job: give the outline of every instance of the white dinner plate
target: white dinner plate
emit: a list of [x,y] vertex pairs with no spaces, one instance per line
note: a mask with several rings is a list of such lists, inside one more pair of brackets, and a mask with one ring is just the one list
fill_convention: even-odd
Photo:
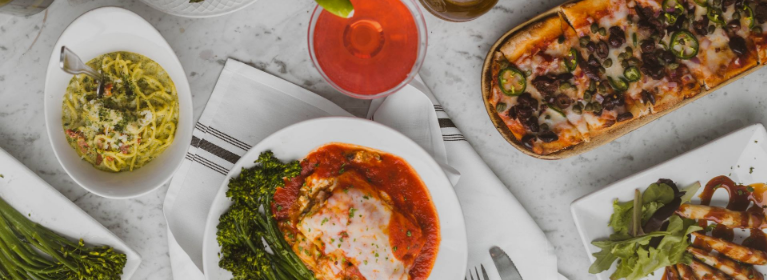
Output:
[[[662,178],[672,179],[681,189],[698,181],[704,186],[709,180],[721,175],[728,176],[736,182],[747,184],[762,182],[767,182],[767,134],[762,124],[755,124],[739,130],[656,166],[614,183],[600,190],[574,201],[570,207],[577,229],[592,263],[595,259],[592,255],[600,249],[592,245],[591,241],[606,239],[613,231],[608,225],[610,216],[613,212],[613,200],[628,201],[633,199],[635,188],[643,191],[651,184]],[[725,207],[728,199],[726,191],[717,191],[713,197],[711,205]],[[597,274],[597,279],[607,280],[616,268],[614,263],[610,270]],[[749,232],[736,229],[736,243],[747,236]],[[656,271],[649,279],[661,279],[662,271]],[[762,273],[767,273],[767,266],[755,266]],[[691,203],[696,204],[700,202],[696,194]]]
[[[54,47],[48,66],[45,85],[44,106],[46,125],[52,147],[57,158],[67,173],[80,185],[92,193],[109,198],[130,198],[142,195],[157,189],[170,179],[173,173],[182,161],[191,142],[193,119],[193,111],[190,87],[183,69],[174,51],[156,29],[137,14],[121,8],[105,7],[89,11],[78,18],[67,27]],[[62,124],[62,103],[67,86],[73,75],[64,72],[59,68],[60,46],[66,46],[77,54],[86,62],[102,54],[118,51],[126,51],[141,54],[160,64],[169,75],[176,87],[179,101],[179,119],[174,142],[160,156],[141,168],[130,172],[112,173],[99,170],[81,158],[67,142]]]
[[141,0],[141,1],[157,10],[173,15],[177,16],[195,18],[202,18],[220,16],[235,12],[246,7],[251,4],[256,2],[256,0],[207,0],[197,3],[192,3],[188,0]]
[[220,248],[216,240],[216,229],[220,215],[229,209],[231,202],[226,196],[229,178],[239,175],[241,169],[252,167],[261,152],[271,150],[276,157],[284,161],[302,159],[309,153],[322,145],[333,142],[349,143],[379,150],[401,157],[409,163],[418,174],[427,187],[436,208],[440,225],[441,240],[436,262],[428,279],[455,279],[456,275],[465,275],[468,254],[466,234],[463,215],[458,200],[452,187],[444,172],[426,151],[404,135],[386,126],[365,119],[334,117],[336,118],[323,118],[306,121],[285,128],[271,135],[249,150],[234,166],[221,186],[208,215],[203,244],[203,265],[206,278],[210,280],[231,279],[231,273],[218,267]]
[[0,172],[3,176],[0,180],[0,197],[21,213],[28,214],[29,219],[72,240],[77,240],[81,238],[90,246],[108,245],[127,255],[127,263],[123,270],[122,279],[130,279],[138,268],[142,260],[138,254],[115,235],[60,193],[5,151],[0,148]]

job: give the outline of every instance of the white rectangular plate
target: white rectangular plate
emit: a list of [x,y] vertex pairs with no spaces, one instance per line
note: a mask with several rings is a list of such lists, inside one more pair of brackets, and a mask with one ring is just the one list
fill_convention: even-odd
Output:
[[[738,183],[750,184],[760,182],[767,182],[767,133],[760,123],[739,130],[656,166],[626,178],[574,201],[570,207],[577,228],[591,262],[596,259],[591,255],[600,250],[590,243],[595,240],[606,239],[613,231],[608,225],[610,216],[613,212],[612,204],[615,199],[622,201],[632,200],[635,188],[642,191],[661,178],[672,179],[681,189],[698,181],[704,186],[710,179],[722,175],[728,176]],[[715,193],[711,204],[717,206],[725,206],[728,198],[726,191],[720,190]],[[607,280],[615,269],[615,263],[610,269],[595,276],[601,280]],[[736,242],[747,235],[746,231],[736,230]],[[661,279],[662,270],[648,277],[648,279]],[[767,274],[767,266],[757,266],[757,270]],[[697,194],[691,203],[700,203]]]
[[114,234],[94,219],[5,151],[0,148],[0,173],[5,178],[0,178],[0,196],[22,214],[28,215],[29,219],[60,234],[73,240],[82,239],[90,246],[107,245],[127,255],[127,260],[122,279],[130,279],[141,263],[141,257]]

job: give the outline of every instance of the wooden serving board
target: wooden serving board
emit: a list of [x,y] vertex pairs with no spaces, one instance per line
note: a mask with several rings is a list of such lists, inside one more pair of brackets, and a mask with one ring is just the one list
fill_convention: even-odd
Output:
[[662,111],[625,122],[614,125],[605,132],[591,138],[589,142],[585,142],[547,155],[536,154],[526,148],[515,138],[490,101],[492,94],[492,66],[494,53],[498,52],[503,44],[520,30],[546,17],[560,13],[560,6],[577,1],[568,1],[525,22],[503,34],[491,47],[486,57],[482,70],[481,88],[483,101],[487,112],[492,122],[503,138],[522,153],[538,159],[555,160],[566,158],[584,153],[614,140],[639,128],[671,112],[709,94],[726,85],[763,67],[765,65],[759,64],[708,90],[703,90],[693,97],[684,100]]

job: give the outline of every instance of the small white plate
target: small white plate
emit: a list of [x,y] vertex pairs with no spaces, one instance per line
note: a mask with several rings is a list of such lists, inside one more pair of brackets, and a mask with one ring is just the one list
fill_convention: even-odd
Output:
[[29,215],[29,219],[72,240],[83,239],[90,246],[108,245],[127,255],[127,263],[123,270],[122,279],[130,279],[138,268],[142,260],[138,254],[110,231],[74,204],[5,151],[0,148],[0,173],[5,178],[0,178],[0,197],[21,213]]
[[177,16],[193,18],[203,18],[220,16],[235,12],[246,7],[251,4],[256,2],[256,0],[204,0],[203,2],[195,3],[190,3],[189,0],[141,0],[141,1],[157,10],[173,15]]
[[306,121],[285,128],[267,137],[244,155],[234,166],[221,186],[208,215],[203,244],[203,266],[207,280],[231,279],[231,273],[218,267],[220,248],[216,240],[216,229],[220,215],[229,209],[231,202],[226,196],[229,179],[239,174],[241,169],[252,167],[261,152],[270,150],[282,161],[302,159],[309,153],[324,144],[334,142],[348,143],[372,148],[396,155],[407,161],[419,175],[427,187],[437,210],[440,227],[441,240],[436,262],[428,279],[455,279],[455,275],[465,275],[468,251],[464,220],[460,205],[451,184],[443,171],[430,155],[414,142],[400,133],[386,126],[363,119],[335,117],[337,118],[323,118]]
[[[190,87],[183,69],[174,51],[156,29],[137,14],[121,8],[106,7],[92,10],[79,17],[65,30],[54,47],[48,66],[45,86],[44,107],[46,126],[55,155],[67,173],[80,185],[92,193],[109,198],[130,198],[139,196],[155,190],[169,180],[182,161],[191,142],[193,119],[193,111]],[[179,103],[179,119],[174,142],[157,158],[143,167],[131,172],[112,173],[99,170],[80,158],[67,142],[62,124],[62,102],[68,84],[73,75],[63,72],[59,67],[60,49],[64,44],[86,61],[106,53],[118,51],[126,51],[141,54],[159,63],[167,72],[177,88]]]
[[[614,183],[600,190],[574,201],[570,208],[577,228],[591,262],[596,259],[591,255],[600,250],[590,242],[600,239],[606,239],[613,231],[608,225],[610,216],[613,212],[613,200],[628,201],[633,199],[635,188],[643,191],[651,184],[662,178],[672,179],[681,189],[698,181],[704,186],[709,180],[721,175],[728,176],[736,182],[748,184],[767,181],[767,134],[762,124],[755,124],[739,130],[656,166]],[[712,205],[725,206],[728,199],[725,191],[717,191],[712,199]],[[608,279],[615,269],[614,264],[611,269],[596,275],[598,279]],[[748,235],[747,231],[736,230],[736,241]],[[662,271],[656,271],[654,276],[650,276],[646,279],[661,279]],[[756,266],[757,270],[767,274],[767,266]],[[697,194],[691,203],[700,203]]]

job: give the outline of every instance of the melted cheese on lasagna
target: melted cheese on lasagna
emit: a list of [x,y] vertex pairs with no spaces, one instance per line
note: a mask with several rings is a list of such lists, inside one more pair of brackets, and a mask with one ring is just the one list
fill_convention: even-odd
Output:
[[[318,245],[323,254],[340,256],[354,265],[362,276],[369,280],[382,279],[408,279],[408,271],[404,262],[396,258],[393,254],[394,250],[389,241],[389,224],[393,215],[391,206],[375,195],[356,188],[341,189],[337,188],[319,211],[301,220],[298,225],[300,232],[311,242]],[[328,276],[339,276],[344,268],[333,262],[324,262],[319,269]]]
[[438,230],[435,212],[421,209],[425,202],[431,203],[420,180],[408,173],[413,171],[404,162],[391,156],[366,150],[350,149],[331,144],[310,155],[302,164],[306,172],[298,183],[289,184],[275,195],[278,206],[276,215],[286,240],[296,254],[318,280],[397,280],[420,279],[427,277],[436,255],[435,244],[440,240],[433,230]]

